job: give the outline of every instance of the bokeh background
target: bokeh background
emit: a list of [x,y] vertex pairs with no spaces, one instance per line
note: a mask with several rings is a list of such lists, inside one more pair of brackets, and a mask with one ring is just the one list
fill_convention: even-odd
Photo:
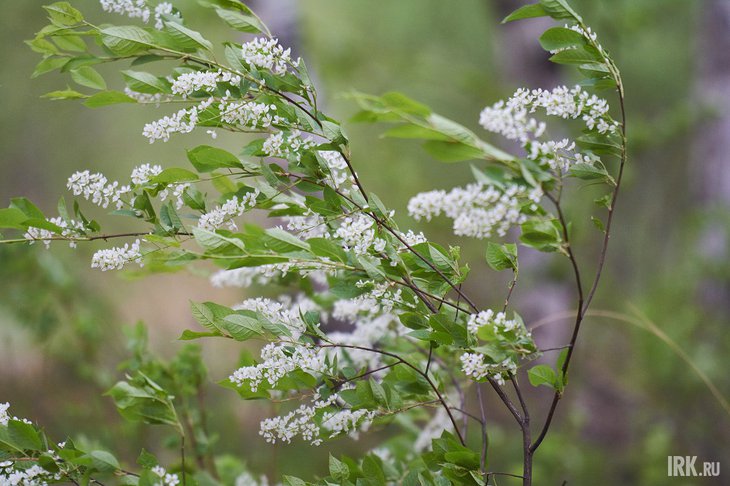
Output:
[[[536,458],[537,484],[602,485],[730,484],[730,415],[699,375],[698,370],[726,397],[730,394],[730,95],[730,3],[726,0],[572,0],[618,62],[626,82],[630,160],[604,279],[594,309],[644,316],[678,347],[635,325],[595,316],[583,328],[569,388],[550,434]],[[83,245],[75,251],[58,244],[49,252],[39,246],[0,246],[0,402],[11,401],[16,414],[31,417],[60,438],[69,433],[112,449],[131,462],[142,446],[165,456],[164,434],[123,423],[103,393],[119,376],[116,363],[128,357],[124,328],[141,320],[149,326],[153,351],[169,357],[181,347],[175,337],[195,324],[188,312],[188,300],[214,300],[233,305],[244,294],[211,288],[204,276],[180,273],[141,279],[89,270],[89,257],[100,245]],[[263,0],[251,3],[283,41],[306,59],[329,113],[346,119],[357,111],[343,93],[353,89],[375,93],[398,90],[477,130],[480,109],[522,86],[548,88],[577,81],[568,70],[549,64],[535,39],[550,23],[543,20],[500,26],[499,19],[524,2],[508,0],[347,0]],[[0,66],[0,201],[25,194],[52,215],[69,173],[86,168],[101,170],[111,178],[125,178],[133,166],[146,162],[185,166],[184,149],[210,140],[202,134],[151,145],[140,135],[143,124],[161,116],[161,109],[121,106],[92,110],[73,102],[52,102],[38,97],[71,81],[56,74],[30,80],[38,56],[22,43],[45,23],[41,0],[2,2]],[[406,203],[415,192],[464,183],[471,178],[468,164],[442,164],[430,158],[416,143],[378,138],[382,127],[347,124],[359,173],[366,186],[399,212],[400,221],[407,224]],[[267,474],[296,473],[304,477],[326,472],[327,446],[316,452],[299,446],[270,447],[257,436],[258,420],[273,411],[257,403],[243,403],[211,382],[208,399],[214,411],[210,427],[219,434],[216,449],[243,458],[254,471]],[[522,251],[526,267],[513,301],[528,323],[545,322],[535,334],[542,343],[566,343],[570,323],[555,317],[573,306],[567,262]],[[512,423],[495,401],[490,404],[491,462],[501,470],[519,470],[519,443]],[[458,241],[475,274],[469,290],[486,307],[502,300],[507,278],[487,271],[480,242]],[[667,455],[698,455],[700,460],[722,461],[724,481],[666,477]],[[227,343],[206,342],[203,349],[212,382],[223,379],[235,366],[239,350]],[[590,222],[586,203],[569,208],[580,248],[594,248],[599,234]],[[216,19],[204,12],[194,18],[194,26],[217,40],[237,34],[217,28]],[[451,242],[447,223],[410,224],[439,242]],[[548,391],[533,390],[529,397],[538,418],[549,401]],[[332,445],[339,451],[364,450],[373,444],[345,439]],[[86,12],[101,12],[95,0],[75,1]],[[595,251],[587,249],[579,256],[587,266],[596,259]],[[218,141],[235,152],[242,142],[224,137]],[[110,87],[122,88],[122,80],[105,71]],[[582,201],[590,201],[590,188],[580,187]],[[179,1],[180,9],[194,8],[193,1]]]

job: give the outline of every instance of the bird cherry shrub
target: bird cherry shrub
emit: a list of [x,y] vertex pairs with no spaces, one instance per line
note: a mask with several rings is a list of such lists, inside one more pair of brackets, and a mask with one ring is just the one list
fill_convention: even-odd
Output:
[[[145,125],[140,134],[151,143],[182,142],[184,133],[206,131],[212,143],[188,149],[185,168],[145,164],[134,169],[127,181],[113,181],[89,168],[70,175],[67,185],[74,204],[60,202],[57,216],[47,217],[26,198],[15,198],[0,214],[0,226],[18,235],[2,241],[50,246],[102,240],[110,246],[94,253],[90,266],[105,271],[144,266],[148,272],[168,272],[201,265],[219,267],[210,277],[212,285],[279,290],[277,298],[252,297],[232,306],[210,302],[193,303],[190,310],[201,327],[183,332],[181,340],[214,339],[264,342],[259,355],[233,365],[222,385],[246,400],[257,399],[279,402],[281,413],[260,422],[260,441],[307,447],[389,426],[401,434],[360,458],[330,457],[328,475],[312,482],[290,476],[272,479],[288,485],[482,485],[505,481],[533,484],[532,460],[546,436],[564,390],[580,327],[600,281],[626,155],[623,88],[618,69],[595,35],[566,0],[545,0],[517,9],[504,22],[546,16],[558,21],[538,39],[553,62],[575,67],[584,79],[578,86],[517,90],[510,98],[485,107],[478,118],[482,128],[521,147],[515,155],[495,147],[471,131],[401,94],[351,95],[361,108],[356,121],[391,123],[387,136],[423,140],[427,153],[444,162],[472,161],[473,183],[447,190],[435,190],[413,195],[406,210],[415,221],[449,218],[455,236],[482,239],[490,268],[513,274],[501,308],[483,309],[462,289],[470,268],[460,262],[459,249],[398,225],[387,203],[364,187],[355,170],[367,154],[353,154],[341,124],[321,110],[304,60],[293,57],[248,7],[234,0],[204,0],[198,3],[214,11],[236,40],[213,46],[173,4],[131,0],[100,0],[109,23],[94,25],[66,1],[44,7],[51,21],[28,44],[43,57],[34,75],[60,70],[81,87],[47,93],[50,99],[78,99],[91,108],[124,103],[150,105],[165,113]],[[146,351],[143,328],[133,337],[134,358],[124,364],[125,378],[108,391],[124,419],[169,427],[178,437],[180,461],[165,465],[143,450],[136,466],[122,466],[112,453],[49,437],[38,424],[8,415],[8,403],[0,407],[0,483],[5,484],[44,484],[49,483],[166,485],[269,484],[251,472],[232,477],[212,454],[203,417],[212,411],[190,404],[207,379],[198,348],[187,344],[172,362],[160,362]],[[518,278],[518,244],[564,257],[576,280],[576,311],[570,342],[544,364],[530,364],[543,353],[509,299]],[[576,204],[591,205],[601,238],[590,281],[582,279],[562,196],[566,186],[585,183],[603,186],[605,196]],[[513,417],[521,440],[522,471],[502,471],[490,462],[485,401],[493,392]],[[134,220],[138,229],[124,234],[109,232],[83,213],[91,205]],[[531,416],[524,392],[527,383],[554,390],[545,417]],[[125,88],[111,91],[95,66],[119,62]],[[242,135],[237,155],[215,146],[216,135],[224,131]],[[607,101],[593,92],[611,90],[617,93],[619,121],[613,119]],[[255,225],[250,214],[270,216],[271,225]]]

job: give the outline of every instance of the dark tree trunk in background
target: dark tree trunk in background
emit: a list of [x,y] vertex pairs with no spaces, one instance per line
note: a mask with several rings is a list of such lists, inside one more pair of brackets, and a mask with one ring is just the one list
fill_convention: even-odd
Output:
[[[711,116],[700,125],[695,135],[693,164],[688,168],[696,197],[706,209],[716,208],[725,211],[730,205],[730,0],[708,0],[702,5],[696,57],[698,61],[695,92],[698,106],[712,109]],[[707,261],[727,262],[730,243],[725,223],[706,227],[705,233],[701,237],[701,250]],[[705,305],[724,313],[730,312],[730,291],[727,280],[707,278],[702,284],[700,297]]]

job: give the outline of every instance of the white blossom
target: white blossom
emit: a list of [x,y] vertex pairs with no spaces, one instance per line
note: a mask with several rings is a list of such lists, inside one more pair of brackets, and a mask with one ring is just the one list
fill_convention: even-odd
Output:
[[501,385],[505,383],[503,373],[514,374],[517,368],[516,364],[512,360],[508,358],[499,363],[486,363],[485,356],[479,353],[465,353],[461,355],[460,360],[462,363],[462,370],[466,375],[471,377],[475,380],[481,380],[488,377],[492,378]]
[[154,486],[176,486],[180,484],[180,480],[177,474],[168,473],[162,466],[156,465],[150,471],[160,479],[154,483],[153,482]]
[[147,6],[145,0],[99,0],[103,10],[107,12],[121,14],[131,18],[139,18],[146,23],[150,17],[150,10]]
[[335,232],[335,236],[341,239],[343,247],[347,250],[351,250],[360,255],[366,254],[376,241],[374,223],[373,219],[361,213],[354,216],[349,216],[345,218]]
[[[173,5],[168,2],[161,2],[156,6],[154,10],[155,28],[158,30],[162,30],[164,26],[163,15],[173,15]],[[175,16],[179,17],[178,15]]]
[[232,383],[241,386],[245,383],[250,387],[252,391],[256,391],[262,382],[266,381],[271,387],[275,387],[279,380],[288,374],[298,369],[311,373],[321,373],[326,369],[324,357],[324,352],[307,345],[298,344],[293,345],[269,343],[261,350],[261,364],[242,367],[235,371],[229,378]]
[[284,158],[292,158],[298,161],[301,159],[301,152],[311,149],[317,145],[315,141],[308,137],[304,139],[301,135],[301,131],[294,129],[285,137],[283,132],[277,132],[270,135],[263,143],[262,150],[265,154],[271,157]]
[[417,220],[424,219],[428,221],[442,213],[453,220],[453,230],[456,235],[480,238],[488,238],[495,234],[503,237],[511,226],[522,224],[526,219],[526,215],[522,212],[522,201],[530,200],[534,203],[538,203],[543,192],[538,188],[529,190],[523,186],[509,185],[502,189],[490,185],[486,186],[481,183],[472,183],[463,188],[457,187],[448,192],[441,190],[437,190],[421,193],[412,198],[408,204],[409,214]]
[[167,101],[171,98],[169,96],[162,93],[157,93],[153,94],[145,93],[138,92],[133,90],[128,87],[124,87],[124,92],[125,94],[139,103],[146,104],[154,104],[158,106],[163,102]]
[[165,201],[170,194],[170,188],[172,191],[172,196],[175,200],[175,208],[179,210],[182,208],[185,202],[183,197],[185,190],[192,186],[190,183],[183,183],[181,184],[175,184],[159,192],[158,195],[160,201]]
[[255,129],[267,128],[273,125],[283,125],[288,124],[286,120],[276,114],[277,107],[273,104],[268,104],[249,101],[237,101],[233,102],[226,100],[222,100],[219,105],[220,117],[221,121],[228,124],[233,125],[243,126]]
[[291,52],[290,48],[284,49],[279,44],[277,39],[257,38],[242,45],[242,58],[245,63],[257,68],[268,70],[275,74],[280,75],[286,74],[288,66],[298,67],[299,61],[291,60]]
[[212,97],[203,101],[196,106],[182,109],[171,115],[162,118],[156,121],[148,123],[143,127],[143,136],[148,139],[150,144],[160,140],[167,142],[172,134],[177,133],[183,134],[192,132],[198,123],[199,117],[199,113],[204,111],[213,103],[214,99]]
[[329,170],[332,186],[337,189],[347,189],[346,186],[354,183],[354,179],[350,172],[346,161],[342,155],[336,151],[318,151],[319,154],[325,162]]
[[269,482],[266,476],[262,475],[257,478],[250,472],[244,472],[237,476],[236,478],[234,486],[269,486]]
[[240,216],[245,212],[255,206],[259,191],[255,190],[244,195],[239,199],[237,195],[229,199],[222,205],[204,214],[199,218],[198,227],[212,231],[216,230],[226,224],[230,230],[234,230],[238,227],[232,219],[235,217]]
[[342,434],[348,434],[352,439],[357,439],[359,431],[366,431],[377,414],[374,411],[363,409],[358,410],[344,409],[325,412],[322,417],[322,427],[330,432],[330,439]]
[[[60,217],[48,218],[48,222],[54,224],[62,229],[60,235],[61,236],[69,239],[69,245],[72,249],[76,247],[76,241],[72,240],[76,237],[82,236],[84,228],[84,223],[73,220],[67,221]],[[47,229],[33,227],[29,227],[24,235],[31,245],[36,241],[42,241],[47,249],[50,247],[52,237],[57,236],[57,234]]]
[[467,329],[472,335],[476,335],[479,329],[484,326],[491,326],[496,330],[500,332],[508,332],[522,327],[522,324],[516,319],[507,319],[505,311],[496,313],[490,309],[488,310],[479,312],[479,313],[471,315],[467,323]]
[[100,250],[94,253],[92,259],[91,268],[98,268],[102,271],[112,270],[114,269],[121,270],[127,263],[134,262],[143,267],[142,258],[140,251],[140,241],[138,238],[131,246],[127,243],[122,247],[114,247],[107,249]]
[[162,167],[158,165],[144,164],[134,168],[131,174],[131,179],[134,184],[138,186],[146,185],[150,180],[152,178],[158,175],[162,172]]
[[330,235],[328,226],[324,217],[317,213],[310,211],[309,213],[299,216],[285,216],[282,218],[287,224],[286,229],[296,234],[302,239],[306,239],[324,237],[329,237]]
[[618,128],[618,123],[610,119],[607,101],[582,90],[580,86],[573,87],[559,86],[550,91],[541,89],[529,90],[522,88],[518,90],[506,101],[500,101],[490,107],[485,108],[481,113],[479,123],[488,131],[500,134],[509,139],[526,143],[530,140],[540,138],[544,133],[546,126],[544,122],[540,122],[531,116],[538,108],[544,110],[546,115],[569,119],[582,118],[589,130],[598,127],[599,133],[613,132]]
[[204,91],[208,93],[215,91],[220,83],[226,83],[236,85],[242,81],[239,75],[220,69],[217,71],[196,71],[184,73],[178,76],[172,83],[171,87],[172,93],[182,96],[184,98],[198,91]]

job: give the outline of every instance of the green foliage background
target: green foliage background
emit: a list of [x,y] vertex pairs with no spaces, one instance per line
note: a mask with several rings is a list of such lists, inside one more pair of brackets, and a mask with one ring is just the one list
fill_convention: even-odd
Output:
[[[710,230],[727,235],[730,230],[727,208],[698,202],[704,162],[695,158],[692,146],[702,126],[717,114],[694,101],[698,64],[704,54],[697,46],[703,2],[680,0],[575,0],[575,4],[619,63],[625,78],[632,146],[628,178],[618,213],[607,273],[596,308],[629,313],[634,305],[675,341],[727,397],[730,393],[727,371],[730,269],[726,260],[706,254],[702,243]],[[157,276],[140,282],[89,270],[90,245],[74,251],[57,246],[52,253],[37,247],[0,247],[0,401],[12,401],[14,413],[32,418],[60,437],[72,430],[132,459],[142,445],[164,455],[165,438],[122,423],[110,400],[99,395],[117,379],[116,363],[128,357],[122,326],[142,319],[149,325],[153,349],[168,358],[181,347],[173,338],[191,324],[187,299],[235,302],[244,296],[209,288],[204,278],[193,276]],[[296,52],[305,56],[330,112],[345,119],[355,111],[353,103],[337,95],[352,88],[375,93],[398,89],[476,130],[479,110],[525,83],[515,75],[532,63],[542,88],[573,81],[541,59],[535,36],[523,35],[528,51],[509,43],[521,26],[498,26],[500,15],[516,5],[508,1],[368,0],[298,0],[296,5]],[[536,474],[542,484],[666,484],[666,455],[687,454],[714,461],[730,457],[730,418],[688,366],[655,335],[625,324],[594,318],[584,328],[568,394],[550,436],[536,458]],[[112,178],[122,177],[142,161],[183,166],[184,149],[206,141],[204,134],[185,138],[185,142],[149,145],[141,135],[143,123],[158,118],[159,111],[122,106],[92,111],[77,103],[42,101],[38,96],[59,86],[57,74],[29,80],[37,58],[22,42],[45,23],[40,0],[4,3],[0,56],[3,108],[0,112],[0,200],[23,194],[52,210],[70,172],[99,167]],[[406,222],[406,200],[418,191],[451,186],[469,180],[468,166],[436,163],[414,143],[378,138],[379,127],[348,125],[356,167],[366,185],[400,210],[400,222]],[[303,453],[297,446],[271,447],[257,437],[258,420],[270,412],[211,385],[208,400],[213,412],[211,428],[221,433],[216,448],[243,458],[258,472],[325,473],[327,450]],[[491,438],[494,463],[517,465],[518,441],[509,419],[499,411],[490,420],[504,424]],[[516,289],[515,306],[528,306],[538,287],[555,285],[564,275],[548,263],[527,269],[539,278]],[[237,348],[215,342],[204,349],[212,380],[223,379],[236,364]],[[491,281],[471,290],[486,305],[497,301],[505,282]],[[465,240],[462,249],[475,271],[484,270],[481,244]],[[447,240],[448,225],[436,223],[421,227],[437,240]],[[198,28],[216,40],[215,18],[206,15],[197,20]],[[368,446],[344,440],[333,445],[340,452]],[[578,238],[597,237],[587,223]],[[536,302],[559,305],[561,301],[544,297]],[[533,397],[547,401],[547,392],[533,391]],[[91,13],[94,1],[77,2]],[[579,222],[582,208],[569,208]],[[241,142],[224,139],[235,150]],[[277,12],[278,2],[270,1],[270,11]]]

